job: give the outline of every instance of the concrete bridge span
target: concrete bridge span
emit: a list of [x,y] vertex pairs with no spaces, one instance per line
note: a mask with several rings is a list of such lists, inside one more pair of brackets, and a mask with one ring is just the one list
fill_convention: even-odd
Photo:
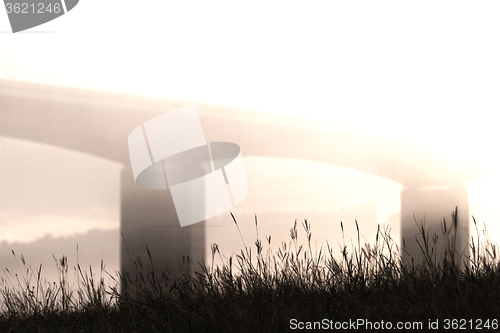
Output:
[[[122,241],[121,256],[122,272],[133,273],[132,258],[139,255],[143,261],[148,258],[145,249],[146,243],[153,253],[165,253],[161,258],[155,258],[157,266],[166,267],[175,272],[182,262],[182,253],[197,259],[204,256],[204,230],[201,224],[180,228],[168,190],[161,192],[141,189],[135,185],[130,168],[127,139],[132,130],[155,116],[194,103],[124,95],[0,80],[0,135],[48,144],[112,160],[123,164],[121,195],[121,227],[127,246]],[[440,149],[404,141],[400,141],[330,130],[324,127],[315,127],[314,123],[295,118],[233,108],[196,103],[207,142],[222,141],[238,143],[244,156],[268,156],[309,160],[349,167],[353,165],[377,166],[379,176],[404,184],[401,204],[402,234],[409,252],[415,250],[413,214],[426,213],[426,220],[441,221],[458,205],[459,226],[464,230],[460,242],[466,242],[468,233],[468,198],[465,183],[496,176],[497,165],[477,166],[465,156],[445,157]],[[431,206],[431,212],[424,211]]]

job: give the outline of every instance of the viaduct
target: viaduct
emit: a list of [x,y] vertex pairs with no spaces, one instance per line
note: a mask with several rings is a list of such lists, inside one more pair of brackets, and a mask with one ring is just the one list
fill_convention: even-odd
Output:
[[[138,126],[156,116],[192,103],[26,83],[0,80],[0,135],[51,145],[97,156],[123,164],[121,179],[121,229],[123,236],[121,244],[121,272],[133,279],[136,273],[133,262],[138,255],[145,266],[149,261],[146,244],[152,254],[155,267],[167,268],[174,273],[191,266],[182,257],[187,254],[194,261],[205,256],[205,233],[203,222],[180,228],[169,191],[146,190],[136,186],[132,174],[127,143],[129,134]],[[207,142],[218,141],[232,142],[240,145],[243,156],[266,156],[318,161],[348,167],[353,165],[378,166],[378,175],[404,185],[401,195],[401,236],[406,241],[402,255],[418,256],[419,248],[415,238],[417,231],[414,216],[420,218],[425,214],[426,228],[436,224],[432,230],[439,231],[444,216],[450,222],[450,213],[458,206],[457,226],[458,232],[457,248],[467,249],[469,215],[468,196],[465,183],[495,176],[496,166],[489,165],[477,166],[465,156],[446,157],[436,148],[405,142],[314,128],[309,124],[291,117],[279,116],[233,108],[196,103]]]

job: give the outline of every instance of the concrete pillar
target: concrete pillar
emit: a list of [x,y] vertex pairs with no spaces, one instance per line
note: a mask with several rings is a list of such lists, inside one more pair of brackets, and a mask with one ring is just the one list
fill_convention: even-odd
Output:
[[[131,167],[124,167],[121,176],[121,231],[123,235],[120,248],[121,274],[133,282],[135,281],[138,262],[136,258],[139,257],[143,267],[142,271],[145,278],[148,269],[154,268],[156,277],[160,277],[163,272],[168,270],[172,276],[178,276],[187,271],[191,272],[198,267],[197,263],[205,259],[205,222],[201,222],[181,228],[169,188],[158,190],[145,189],[136,185],[133,176]],[[145,247],[148,247],[152,258],[153,268]],[[122,285],[122,292],[126,289],[127,285]],[[191,260],[193,264],[187,261],[187,255]]]
[[[434,187],[424,188],[407,187],[402,190],[401,197],[401,255],[404,263],[411,264],[413,258],[415,263],[427,262],[418,243],[425,249],[425,243],[415,219],[420,223],[424,222],[425,231],[429,235],[427,240],[428,250],[434,263],[443,260],[446,249],[454,249],[455,260],[459,260],[464,263],[469,254],[468,242],[469,238],[469,213],[468,192],[464,184],[463,186]],[[452,213],[457,209],[456,227],[452,219]],[[443,219],[446,223],[446,232],[445,234]]]

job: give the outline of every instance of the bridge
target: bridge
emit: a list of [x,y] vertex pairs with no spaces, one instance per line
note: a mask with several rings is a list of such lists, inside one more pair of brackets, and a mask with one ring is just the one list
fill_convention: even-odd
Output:
[[[0,135],[47,144],[100,157],[123,164],[121,183],[121,228],[124,240],[121,244],[121,271],[133,278],[135,274],[133,259],[138,256],[147,264],[146,244],[152,254],[161,253],[165,255],[153,257],[155,267],[165,267],[174,272],[183,265],[182,254],[188,255],[193,259],[204,257],[205,245],[203,223],[180,228],[169,191],[144,190],[135,185],[130,166],[127,139],[132,130],[155,116],[191,104],[186,102],[8,81],[0,81]],[[465,156],[445,156],[440,149],[410,142],[330,130],[312,121],[228,107],[196,103],[207,142],[219,141],[234,142],[240,146],[243,156],[267,156],[317,161],[347,167],[354,165],[377,166],[378,176],[398,182],[404,186],[401,196],[401,210],[402,236],[405,240],[405,252],[416,255],[419,246],[415,243],[416,227],[414,221],[414,213],[417,218],[425,214],[428,228],[433,223],[439,223],[458,206],[459,246],[465,248],[468,235],[468,195],[465,186],[468,182],[495,176],[499,166],[490,164],[476,165]],[[190,265],[184,262],[185,268],[190,269]]]

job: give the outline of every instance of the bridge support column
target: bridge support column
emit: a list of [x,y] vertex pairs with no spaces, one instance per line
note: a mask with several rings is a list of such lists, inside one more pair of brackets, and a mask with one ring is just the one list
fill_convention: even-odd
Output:
[[[138,268],[147,280],[147,270],[154,269],[155,276],[160,277],[163,272],[170,271],[170,277],[177,277],[187,271],[191,272],[198,267],[198,262],[204,260],[205,252],[205,221],[182,227],[180,225],[169,188],[165,190],[157,190],[143,189],[135,184],[131,167],[124,167],[121,174],[121,231],[123,235],[120,245],[121,275],[134,284]],[[126,284],[122,283],[122,292],[128,289],[130,283]],[[152,264],[147,252],[146,247],[148,247],[152,260]],[[187,262],[187,255],[192,262]]]
[[[404,263],[412,264],[412,257],[415,264],[428,263],[421,247],[426,251],[426,245],[433,262],[438,262],[444,259],[444,255],[449,249],[453,250],[454,259],[462,263],[466,262],[469,252],[468,242],[469,238],[469,213],[468,192],[465,186],[457,186],[426,188],[407,187],[402,190],[401,197],[401,255]],[[420,224],[423,220],[425,230],[428,235],[425,242],[415,220]],[[456,227],[453,222],[452,213],[457,207]],[[444,227],[443,218],[446,223],[446,234],[444,234]]]

